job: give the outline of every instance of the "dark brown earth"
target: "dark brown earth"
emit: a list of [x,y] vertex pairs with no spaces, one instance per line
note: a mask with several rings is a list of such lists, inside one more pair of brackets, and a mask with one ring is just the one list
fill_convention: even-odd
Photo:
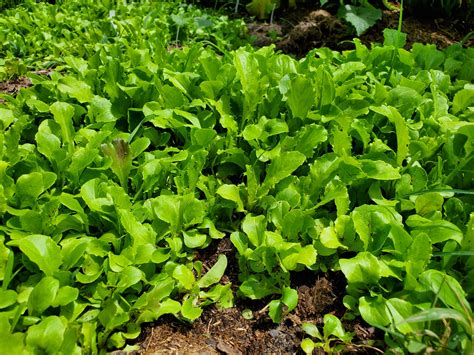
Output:
[[[2,82],[0,82],[0,93],[4,93],[8,94],[15,95],[18,93],[21,88],[25,88],[31,86],[31,81],[26,77],[20,77],[8,81]],[[4,101],[1,97],[0,99],[0,103],[4,102]]]
[[[31,80],[27,77],[22,76],[20,77],[16,77],[10,80],[5,81],[0,83],[0,94],[9,94],[15,96],[22,88],[26,88],[32,85]],[[46,69],[42,70],[38,70],[33,72],[34,74],[41,75],[48,75],[53,71],[50,69]],[[0,97],[0,104],[6,101]]]
[[[249,32],[254,39],[254,46],[265,46],[273,43],[283,52],[301,57],[314,48],[328,47],[334,50],[346,50],[354,48],[351,41],[356,36],[351,26],[339,19],[333,13],[315,7],[304,9],[284,10],[277,16],[275,21],[271,24],[264,22],[248,22]],[[467,20],[439,18],[419,18],[405,15],[403,20],[402,31],[407,33],[407,49],[411,48],[412,44],[416,42],[436,45],[438,49],[445,48],[455,43],[462,41],[467,34],[474,30],[474,19]],[[374,43],[383,43],[383,32],[384,28],[398,29],[399,11],[384,10],[380,21],[361,35],[360,40],[367,45]],[[467,47],[474,46],[474,34],[464,42]]]
[[[341,301],[345,293],[345,279],[342,273],[318,273],[305,271],[294,275],[291,286],[298,290],[299,302],[297,308],[285,317],[280,324],[274,324],[269,317],[266,305],[270,299],[259,301],[247,301],[237,299],[235,307],[228,309],[220,309],[215,306],[208,307],[199,319],[190,324],[172,317],[164,317],[154,324],[146,326],[140,343],[141,349],[138,353],[149,354],[162,353],[185,354],[254,354],[261,353],[284,354],[302,353],[300,344],[305,335],[300,326],[305,322],[311,322],[322,329],[324,315],[330,313],[342,318],[346,310]],[[355,333],[351,344],[346,344],[344,352],[366,354],[383,353],[380,340],[382,335],[373,328],[365,326],[360,319],[343,322],[345,330]],[[238,283],[238,271],[235,250],[227,238],[197,255],[196,259],[202,261],[206,267],[211,267],[221,252],[229,258],[228,268],[222,282],[232,282],[235,289]],[[252,318],[242,316],[244,312],[250,313]],[[332,346],[336,345],[338,341],[332,341]]]

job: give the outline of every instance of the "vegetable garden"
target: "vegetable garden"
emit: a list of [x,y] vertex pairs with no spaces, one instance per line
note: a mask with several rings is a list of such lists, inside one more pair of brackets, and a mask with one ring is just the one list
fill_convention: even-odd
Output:
[[0,11],[0,81],[6,88],[14,82],[26,82],[25,87],[0,94],[0,354],[95,354],[118,350],[147,352],[155,325],[171,323],[190,328],[200,324],[209,331],[227,313],[263,334],[258,347],[239,347],[213,335],[203,348],[185,350],[224,352],[266,352],[265,339],[279,338],[283,352],[444,353],[472,354],[474,329],[474,49],[458,42],[441,51],[431,44],[416,43],[406,49],[406,33],[386,27],[383,44],[366,45],[356,38],[345,52],[316,47],[299,60],[272,47],[252,48],[244,20],[192,4],[147,1],[127,2],[78,0],[52,4],[27,1]]

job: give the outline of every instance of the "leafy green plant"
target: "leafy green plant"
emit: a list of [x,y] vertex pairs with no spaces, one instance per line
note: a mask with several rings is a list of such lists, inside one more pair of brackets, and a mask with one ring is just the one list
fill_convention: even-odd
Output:
[[[114,43],[123,43],[131,41],[139,46],[147,46],[143,43],[149,40],[152,46],[167,46],[172,39],[178,39],[182,42],[207,41],[223,50],[235,48],[244,43],[246,36],[246,28],[243,20],[231,20],[219,13],[206,13],[194,6],[185,4],[177,5],[171,2],[154,2],[148,1],[127,3],[102,1],[96,2],[82,0],[76,1],[57,2],[57,4],[39,3],[29,1],[14,9],[8,9],[0,13],[0,26],[4,30],[0,32],[0,56],[6,59],[8,63],[0,63],[0,77],[4,73],[2,81],[14,74],[24,75],[24,70],[11,72],[7,64],[19,63],[30,69],[43,69],[65,64],[61,58],[73,56],[82,58],[92,56],[102,46]],[[186,26],[181,25],[180,34],[178,33],[175,19],[186,18]],[[111,10],[116,16],[110,16]]]
[[0,63],[0,80],[10,80],[18,78],[25,75],[28,71],[26,66],[21,59],[15,58],[5,58]]
[[273,0],[253,0],[247,4],[246,7],[247,11],[251,14],[255,16],[260,19],[268,18],[274,9],[274,8],[278,6],[278,2]]
[[320,349],[329,354],[338,353],[343,350],[351,341],[354,335],[354,334],[345,331],[340,320],[335,316],[327,313],[324,317],[323,335],[320,331],[317,326],[311,323],[305,323],[302,325],[302,329],[309,337],[304,338],[301,343],[302,350],[307,354],[312,354],[315,349]]
[[[382,11],[380,9],[373,6],[367,1],[361,1],[360,4],[343,4],[342,1],[338,12],[338,16],[343,19],[347,22],[351,24],[355,29],[357,36],[359,36],[365,32],[366,30],[375,25],[377,21],[381,19],[382,15]],[[323,2],[320,3],[323,5]]]
[[0,3],[0,10],[3,10],[7,8],[13,7],[18,5],[23,1],[21,0],[1,0]]
[[128,190],[128,180],[131,168],[132,168],[132,158],[129,144],[121,138],[117,138],[113,140],[112,144],[102,144],[101,146],[102,152],[106,155],[111,158],[112,161],[111,168],[115,175],[118,177],[120,184],[126,193]]

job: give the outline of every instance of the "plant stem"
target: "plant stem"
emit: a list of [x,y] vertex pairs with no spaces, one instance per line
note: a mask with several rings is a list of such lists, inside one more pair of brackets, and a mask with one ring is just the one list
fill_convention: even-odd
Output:
[[404,6],[404,2],[405,1],[401,0],[400,5],[400,11],[398,25],[398,32],[402,32],[403,13]]
[[274,12],[276,7],[276,3],[274,3],[273,6],[270,19],[270,24],[274,23],[273,22]]
[[460,44],[463,46],[473,35],[474,37],[474,31],[469,32],[464,38],[463,36],[463,38],[460,42]]

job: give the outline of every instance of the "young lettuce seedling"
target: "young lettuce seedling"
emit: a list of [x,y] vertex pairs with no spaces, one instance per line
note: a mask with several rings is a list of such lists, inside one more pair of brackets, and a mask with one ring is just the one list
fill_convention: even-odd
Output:
[[[306,354],[311,354],[314,349],[321,349],[328,354],[339,353],[345,349],[346,345],[350,344],[354,335],[353,333],[347,332],[344,329],[340,320],[335,316],[331,314],[326,314],[324,317],[324,322],[323,333],[322,335],[317,326],[311,323],[305,322],[302,326],[302,330],[311,337],[305,337],[302,341],[300,346]],[[312,340],[316,340],[316,343]]]
[[132,165],[132,158],[129,144],[121,138],[116,138],[110,143],[102,144],[101,148],[104,154],[112,159],[112,163],[111,168],[114,174],[118,177],[120,184],[125,191],[128,192],[128,179],[129,175]]

